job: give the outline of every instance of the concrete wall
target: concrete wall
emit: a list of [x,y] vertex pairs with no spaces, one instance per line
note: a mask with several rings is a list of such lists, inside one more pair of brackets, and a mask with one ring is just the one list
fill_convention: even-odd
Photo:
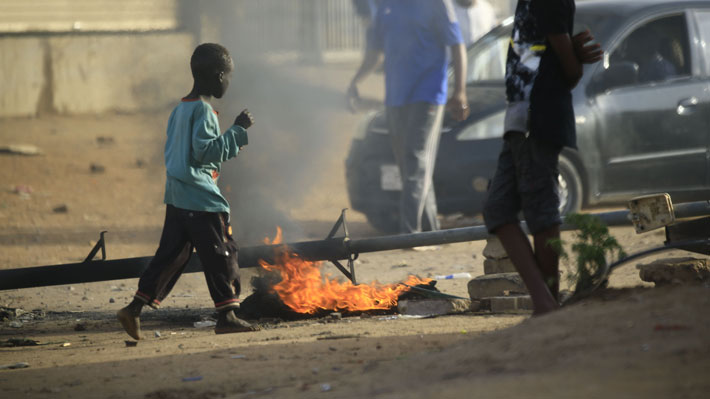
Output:
[[15,116],[28,116],[35,115],[38,109],[41,95],[46,83],[45,65],[46,51],[42,40],[38,38],[0,37],[0,117]]
[[189,58],[194,47],[193,35],[185,33],[133,33],[129,34],[98,34],[23,36],[7,36],[0,39],[0,117],[32,116],[42,112],[56,112],[62,114],[86,114],[113,111],[131,112],[162,107],[174,101],[191,89]]

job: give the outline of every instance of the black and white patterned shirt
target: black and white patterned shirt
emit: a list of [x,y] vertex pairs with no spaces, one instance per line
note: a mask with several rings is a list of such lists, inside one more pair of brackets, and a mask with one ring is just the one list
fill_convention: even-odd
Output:
[[530,135],[563,146],[575,147],[576,143],[571,93],[566,81],[559,59],[548,43],[547,36],[553,34],[572,34],[575,8],[574,0],[518,0],[512,34],[508,51],[506,70],[506,96],[509,104],[506,125],[507,130],[529,131]]

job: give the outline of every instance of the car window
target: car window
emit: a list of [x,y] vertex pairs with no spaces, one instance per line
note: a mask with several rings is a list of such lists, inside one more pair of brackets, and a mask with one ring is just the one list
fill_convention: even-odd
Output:
[[710,11],[700,11],[696,13],[697,17],[698,25],[700,32],[700,42],[702,51],[702,55],[705,60],[705,65],[710,69]]
[[[658,83],[677,78],[691,75],[690,54],[686,20],[684,13],[653,20],[634,29],[612,52],[609,57],[609,65],[607,72],[612,81],[607,83],[606,88],[630,85],[641,84]],[[623,73],[617,73],[620,69]]]
[[471,83],[485,81],[500,81],[504,80],[508,46],[510,41],[510,31],[503,29],[499,35],[490,35],[483,38],[468,50],[468,56],[467,83]]

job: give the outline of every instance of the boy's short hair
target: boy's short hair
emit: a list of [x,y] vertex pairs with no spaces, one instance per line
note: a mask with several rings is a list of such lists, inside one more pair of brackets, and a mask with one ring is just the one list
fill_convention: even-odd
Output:
[[194,79],[207,77],[213,74],[221,72],[231,71],[233,67],[233,63],[228,51],[224,46],[214,43],[204,43],[197,46],[191,57],[190,63],[192,74]]

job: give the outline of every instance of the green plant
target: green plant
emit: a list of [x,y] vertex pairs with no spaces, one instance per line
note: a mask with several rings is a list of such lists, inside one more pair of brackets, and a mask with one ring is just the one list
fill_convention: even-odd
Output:
[[[615,238],[610,234],[606,225],[597,217],[592,215],[572,213],[565,216],[565,222],[574,226],[578,229],[575,235],[576,240],[570,247],[576,258],[576,270],[572,271],[568,277],[570,284],[574,286],[575,295],[588,292],[599,286],[607,283],[608,265],[607,260],[613,261],[626,257],[626,254]],[[565,242],[561,239],[552,239],[547,242],[563,259],[568,260],[569,256],[564,248]]]

